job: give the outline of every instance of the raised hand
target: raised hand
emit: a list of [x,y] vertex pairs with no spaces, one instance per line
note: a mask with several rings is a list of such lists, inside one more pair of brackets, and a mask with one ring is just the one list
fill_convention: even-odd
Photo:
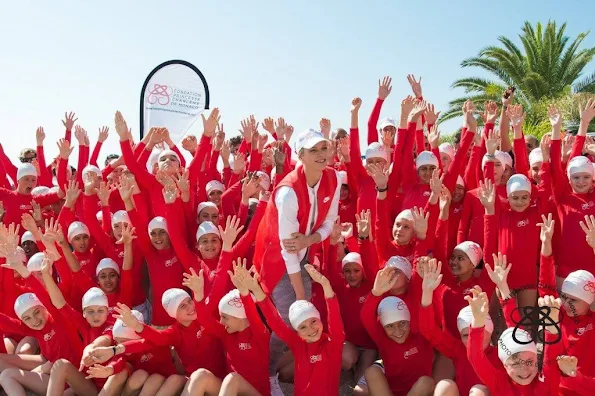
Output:
[[489,310],[489,305],[487,296],[485,292],[483,292],[479,286],[475,286],[471,291],[473,296],[465,296],[464,299],[468,302],[472,312],[473,318],[472,327],[477,328],[484,327],[485,323]]
[[515,87],[508,87],[504,92],[502,98],[502,102],[503,106],[507,106],[513,103],[514,97]]
[[63,122],[62,120],[64,127],[65,125],[66,130],[71,131],[75,123],[78,119],[79,118],[75,118],[75,113],[72,112],[68,113],[66,111],[65,116]]
[[522,124],[526,116],[527,115],[523,112],[523,108],[522,104],[519,104],[515,105],[510,105],[506,113],[510,120],[512,125],[514,129],[521,128]]
[[[548,314],[549,318],[554,323],[559,323],[560,308],[562,304],[560,298],[556,298],[550,295],[546,295],[538,299],[538,307],[549,307],[550,310]],[[554,326],[545,326],[547,331],[553,334],[558,334],[558,329]]]
[[274,132],[277,136],[277,140],[280,141],[286,140],[288,141],[290,139],[286,139],[287,129],[287,125],[283,117],[279,117],[275,125]]
[[401,119],[407,120],[411,112],[415,106],[415,100],[412,96],[408,96],[402,100],[401,105]]
[[109,127],[105,126],[101,128],[99,128],[98,142],[102,143],[106,141],[109,135]]
[[116,319],[120,319],[125,326],[130,328],[138,332],[142,331],[143,325],[134,315],[129,307],[125,304],[117,303],[117,306],[113,308],[116,313],[111,316]]
[[390,148],[393,144],[395,140],[396,131],[381,131],[381,139],[384,146],[390,149]]
[[585,107],[579,106],[579,111],[581,122],[581,124],[588,125],[595,116],[595,100],[591,97],[584,106]]
[[191,290],[194,294],[195,300],[199,302],[203,300],[204,296],[204,271],[202,268],[197,275],[195,269],[190,267],[190,274],[186,273],[183,274],[184,278],[182,285],[187,288]]
[[540,142],[540,146],[542,153],[543,158],[543,162],[550,162],[550,154],[551,138],[551,134],[547,134],[542,137],[542,138]]
[[258,141],[257,148],[259,153],[263,153],[265,149],[266,144],[268,140],[268,135],[264,134],[255,134],[257,135],[254,135],[258,137]]
[[332,245],[336,245],[339,243],[342,236],[342,229],[339,216],[336,220],[333,224],[333,225],[330,236],[330,244]]
[[440,193],[439,203],[441,212],[442,211],[448,211],[449,208],[452,200],[452,196],[449,190],[444,185]]
[[379,297],[391,290],[394,286],[396,282],[398,277],[394,268],[388,267],[384,267],[377,273],[372,291],[372,295]]
[[72,147],[71,146],[70,142],[64,139],[60,139],[58,140],[57,144],[59,151],[60,158],[64,160],[67,160],[71,154],[74,148]]
[[500,135],[499,131],[493,130],[491,131],[490,131],[488,135],[488,139],[486,141],[486,149],[488,154],[493,156],[498,148],[500,144]]
[[362,103],[362,102],[361,98],[357,97],[355,98],[353,98],[351,102],[351,112],[353,113],[358,113]]
[[163,186],[165,187],[174,186],[174,188],[176,184],[174,179],[173,176],[167,173],[165,168],[163,169],[158,170],[155,176],[156,180]]
[[430,188],[433,193],[437,195],[441,194],[441,193],[443,189],[443,182],[445,175],[440,176],[441,172],[439,168],[435,168],[432,174],[430,181]]
[[412,209],[413,223],[413,227],[415,232],[418,239],[424,240],[427,234],[429,217],[431,212],[424,213],[424,209],[415,207]]
[[[537,224],[540,228],[540,240],[544,243],[551,243],[553,236],[555,228],[555,219],[554,221],[551,213],[550,213],[546,216],[542,214],[542,222]],[[587,234],[585,227],[589,227],[589,225],[581,221],[580,224],[583,229]],[[594,224],[590,222],[593,220],[591,219],[595,220],[591,215],[588,222],[592,225]],[[589,234],[590,234],[592,228],[588,228]],[[587,220],[588,216],[585,216],[585,220]],[[593,247],[588,241],[589,245]],[[589,235],[586,237],[589,238]],[[595,234],[593,237],[595,238]],[[594,244],[595,246],[595,239]]]
[[44,130],[44,128],[40,126],[40,127],[37,128],[36,133],[36,142],[38,147],[41,146],[42,146],[46,136]]
[[84,146],[86,142],[87,135],[87,131],[83,128],[78,125],[75,128],[75,134],[74,132],[75,137],[79,143],[79,145]]
[[65,206],[71,209],[76,202],[81,192],[79,188],[78,182],[72,180],[68,182],[67,190],[66,188]]
[[481,202],[485,209],[487,214],[495,214],[495,201],[496,199],[495,188],[493,184],[489,178],[484,181],[480,181],[479,196]]
[[41,208],[41,206],[34,200],[31,201],[32,209],[30,212],[36,222],[41,222],[43,219]]
[[422,91],[421,82],[422,78],[420,77],[418,81],[416,81],[415,76],[411,74],[410,74],[406,76],[409,83],[416,98],[420,98],[424,95],[422,95]]
[[428,103],[427,108],[425,115],[427,125],[431,125],[436,126],[436,121],[437,121],[440,114],[440,111],[436,112],[433,104]]
[[435,259],[428,259],[427,262],[427,268],[424,269],[424,273],[422,285],[422,291],[432,293],[440,284],[442,280],[443,276],[441,273],[442,264]]
[[228,216],[226,220],[226,225],[224,230],[220,225],[218,227],[222,241],[222,250],[229,251],[238,236],[244,228],[244,226],[240,224],[240,218],[233,216]]
[[192,135],[187,135],[182,141],[182,148],[191,153],[195,153],[197,149],[198,144],[196,136]]
[[389,169],[384,170],[382,166],[374,164],[368,164],[367,167],[367,172],[373,179],[378,189],[385,189],[388,184]]
[[250,293],[250,289],[254,280],[250,274],[246,267],[246,259],[239,258],[233,262],[233,271],[228,271],[232,283],[242,296],[246,296]]
[[438,148],[439,144],[440,137],[440,133],[436,124],[432,125],[432,126],[428,135],[428,141],[431,147],[435,149]]
[[241,127],[240,131],[242,135],[247,142],[251,142],[252,140],[253,135],[255,132],[253,127],[252,118],[247,118],[241,121]]
[[370,237],[371,221],[370,222],[371,213],[369,209],[367,210],[362,210],[360,214],[355,214],[357,227],[358,236],[361,238],[366,238]]
[[99,188],[97,191],[97,195],[99,199],[102,206],[109,206],[110,190],[106,182],[102,181],[100,184]]
[[391,87],[392,79],[388,75],[381,80],[378,81],[378,98],[382,100],[384,100],[389,96],[392,91],[392,85]]
[[409,114],[409,122],[417,122],[418,118],[426,111],[427,107],[427,102],[425,101],[415,100],[415,105]]
[[218,126],[221,118],[218,108],[214,108],[210,113],[208,118],[205,118],[204,114],[200,114],[203,122],[203,132],[204,136],[211,137],[215,134],[217,126]]
[[[585,221],[580,221],[580,225],[582,229],[585,233],[586,241],[591,248],[595,249],[595,216],[591,215],[585,215],[584,217]],[[549,238],[551,241],[551,236]],[[551,213],[549,216],[551,217]],[[543,226],[542,231],[543,233]]]
[[331,126],[331,122],[329,119],[323,118],[320,121],[320,127],[321,131],[325,137],[329,137],[330,136]]
[[275,126],[274,119],[270,117],[263,119],[263,128],[272,135],[275,134]]
[[562,121],[563,119],[561,114],[557,107],[553,106],[555,105],[550,105],[548,108],[548,116],[550,123],[552,126],[552,130],[557,134],[561,131]]
[[495,285],[499,288],[502,286],[507,286],[507,277],[513,264],[509,263],[507,265],[507,257],[500,252],[497,254],[492,254],[494,269],[487,263],[485,263],[485,268],[490,278]]
[[260,184],[260,178],[254,173],[248,173],[242,182],[242,196],[243,200],[247,201],[251,197],[258,192],[261,187]]
[[127,201],[131,199],[134,189],[134,184],[131,179],[127,178],[122,178],[120,179],[120,183],[118,186],[119,194],[123,201]]
[[[498,116],[498,105],[493,101],[487,101],[484,105],[484,113],[482,114],[482,118],[485,124],[489,123],[493,124],[495,123]],[[522,110],[522,105],[521,108]]]
[[133,240],[137,238],[135,234],[135,229],[132,225],[128,223],[124,223],[122,229],[122,233],[121,238],[115,243],[120,244],[128,245],[132,244]]
[[273,149],[273,158],[275,166],[284,166],[286,158],[286,154],[283,149],[283,143],[281,142],[277,142]]
[[24,229],[34,234],[35,235],[38,231],[37,223],[36,222],[32,215],[28,213],[24,213],[21,217],[21,224],[23,228]]
[[327,286],[331,284],[330,283],[327,277],[320,273],[315,267],[310,264],[306,264],[305,267],[304,267],[313,281],[323,286]]
[[236,174],[240,174],[244,172],[246,165],[246,158],[245,154],[241,153],[236,154],[234,157],[233,172]]
[[178,188],[182,194],[188,193],[190,192],[189,173],[188,169],[184,169],[181,173],[176,176],[175,181],[176,184]]
[[[56,242],[61,245],[64,244],[65,240],[64,234],[60,224],[56,219],[56,221],[52,218],[48,221],[46,218],[45,223],[45,229],[43,238],[45,238],[49,241]],[[42,239],[44,243],[45,245],[45,240]]]
[[179,191],[175,185],[176,184],[172,185],[165,185],[162,190],[163,197],[166,204],[172,204],[176,201],[179,196]]
[[215,135],[213,146],[213,150],[216,151],[221,151],[221,149],[225,140],[226,135],[224,131],[224,124],[220,124],[219,123],[217,132]]

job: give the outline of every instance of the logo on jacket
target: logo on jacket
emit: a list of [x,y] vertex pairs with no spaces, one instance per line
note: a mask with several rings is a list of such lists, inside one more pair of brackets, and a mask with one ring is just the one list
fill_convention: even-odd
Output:
[[177,257],[172,257],[174,258],[165,261],[165,267],[170,267],[176,263],[178,262]]
[[320,354],[318,355],[311,355],[310,358],[310,363],[322,362],[322,355]]
[[590,208],[591,207],[595,206],[595,203],[594,205],[593,201],[589,201],[589,202],[582,204],[581,208],[583,209],[581,210],[586,210]]
[[243,351],[252,349],[251,344],[249,343],[239,343],[238,346],[239,349]]
[[362,304],[366,301],[366,296],[361,296],[359,299],[359,303]]
[[55,330],[52,329],[49,333],[44,334],[44,339],[46,342],[52,339],[55,334]]
[[418,353],[418,351],[417,347],[414,347],[404,353],[404,358],[407,359],[411,356]]
[[145,363],[152,359],[154,356],[153,354],[150,353],[142,355],[140,361],[143,363]]
[[200,339],[203,333],[204,329],[204,328],[202,325],[201,328],[197,331],[196,335],[197,339]]
[[529,220],[527,219],[523,220],[522,220],[517,223],[517,227],[523,227],[529,225]]
[[330,201],[330,197],[326,197],[323,199],[323,203],[326,203]]
[[593,325],[594,324],[590,323],[585,327],[577,328],[577,330],[576,331],[578,336],[582,336],[585,332],[593,330]]

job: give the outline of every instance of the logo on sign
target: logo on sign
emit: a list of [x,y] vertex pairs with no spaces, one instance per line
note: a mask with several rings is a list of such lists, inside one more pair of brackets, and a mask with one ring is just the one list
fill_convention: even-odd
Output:
[[173,92],[172,88],[166,85],[154,84],[149,87],[148,91],[147,102],[150,104],[155,104],[157,103],[164,106],[170,103],[170,97]]

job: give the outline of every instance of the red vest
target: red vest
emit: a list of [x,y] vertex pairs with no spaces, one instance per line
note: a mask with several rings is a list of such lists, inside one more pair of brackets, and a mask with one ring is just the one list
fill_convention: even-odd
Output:
[[[278,221],[278,212],[275,202],[275,195],[281,186],[291,187],[296,193],[298,201],[298,210],[299,232],[305,234],[309,223],[310,205],[306,179],[302,165],[286,175],[282,181],[277,185],[268,203],[264,217],[259,226],[256,237],[253,263],[260,276],[264,291],[270,294],[278,282],[286,272],[286,266],[281,253],[281,246],[279,238]],[[327,167],[323,172],[317,196],[317,215],[311,232],[316,231],[324,221],[330,209],[337,186],[337,179],[336,170]],[[315,249],[309,249],[309,257],[313,254]]]

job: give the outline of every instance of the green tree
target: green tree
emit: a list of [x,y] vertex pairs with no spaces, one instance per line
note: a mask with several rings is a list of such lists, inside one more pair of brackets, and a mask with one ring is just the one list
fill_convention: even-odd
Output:
[[459,79],[453,83],[452,88],[464,88],[465,96],[453,100],[449,103],[450,109],[442,114],[441,120],[448,120],[462,115],[461,108],[464,102],[469,99],[475,102],[478,109],[482,109],[484,101],[491,100],[499,102],[502,94],[508,85],[516,87],[515,100],[523,105],[527,114],[527,124],[536,125],[543,121],[544,104],[549,101],[575,101],[574,96],[580,93],[595,93],[595,72],[581,78],[586,67],[595,55],[595,47],[578,49],[589,32],[580,33],[571,43],[569,37],[564,35],[567,24],[563,24],[558,28],[555,22],[549,21],[545,27],[539,22],[534,26],[526,21],[519,36],[522,45],[520,49],[511,39],[502,36],[498,38],[500,46],[489,46],[481,50],[477,56],[465,60],[461,63],[461,67],[478,67],[492,75],[493,79],[474,77]]

